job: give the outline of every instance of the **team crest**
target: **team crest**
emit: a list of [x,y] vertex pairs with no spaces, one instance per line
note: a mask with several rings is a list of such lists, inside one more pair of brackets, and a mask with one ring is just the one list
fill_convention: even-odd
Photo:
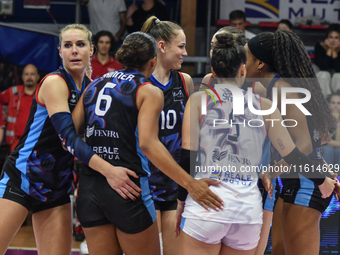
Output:
[[175,102],[178,101],[182,101],[184,100],[184,96],[181,88],[179,87],[175,88],[173,88],[172,93],[173,97],[173,101]]
[[78,93],[74,90],[73,89],[70,93],[70,96],[69,103],[73,105],[76,105],[78,100],[77,101]]
[[262,18],[274,19],[279,18],[279,1],[281,0],[245,0],[245,13],[247,18]]

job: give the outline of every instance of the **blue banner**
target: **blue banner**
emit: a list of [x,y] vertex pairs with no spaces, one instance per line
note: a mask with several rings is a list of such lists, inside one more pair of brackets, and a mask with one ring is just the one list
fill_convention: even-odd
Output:
[[58,36],[54,34],[48,34],[44,32],[20,28],[4,23],[0,23],[0,54],[2,59],[7,63],[25,66],[30,63],[35,65],[40,70],[50,72],[56,70],[60,63],[60,59],[57,48],[58,42]]

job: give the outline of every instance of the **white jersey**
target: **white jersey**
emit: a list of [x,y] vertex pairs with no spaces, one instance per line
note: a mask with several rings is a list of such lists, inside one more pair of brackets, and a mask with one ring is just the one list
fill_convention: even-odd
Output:
[[[262,224],[262,199],[257,185],[258,177],[258,165],[260,161],[262,153],[262,145],[266,135],[266,130],[264,121],[261,115],[256,115],[251,113],[248,107],[248,92],[242,90],[244,101],[244,115],[233,115],[233,96],[229,90],[222,87],[224,85],[217,85],[215,88],[222,101],[222,106],[216,96],[216,105],[210,96],[207,105],[207,114],[202,116],[200,123],[200,147],[198,156],[199,160],[195,168],[195,179],[207,178],[221,180],[221,184],[215,186],[213,185],[209,188],[220,197],[224,202],[224,209],[217,212],[213,210],[209,212],[197,203],[189,195],[186,201],[183,217],[226,223],[237,223],[258,224]],[[251,93],[254,109],[261,110],[261,101],[259,96]]]

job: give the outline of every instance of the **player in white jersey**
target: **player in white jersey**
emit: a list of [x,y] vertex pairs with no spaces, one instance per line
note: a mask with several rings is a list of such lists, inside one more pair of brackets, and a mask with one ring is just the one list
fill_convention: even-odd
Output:
[[[182,152],[180,164],[191,171],[195,171],[195,179],[208,178],[221,180],[221,184],[210,188],[224,200],[224,209],[218,212],[202,210],[199,205],[188,195],[185,204],[179,200],[178,209],[178,221],[182,212],[180,243],[180,254],[240,254],[245,255],[254,254],[259,239],[262,222],[262,200],[257,184],[258,165],[260,161],[262,150],[262,143],[267,135],[273,145],[284,158],[288,164],[297,165],[312,164],[311,160],[296,148],[286,128],[281,125],[282,117],[276,107],[272,108],[271,101],[240,89],[243,84],[246,72],[245,68],[246,54],[244,48],[235,42],[235,37],[230,34],[220,34],[216,36],[217,42],[213,51],[212,64],[212,73],[224,86],[217,86],[215,90],[205,91],[214,97],[206,101],[204,92],[195,93],[189,100],[185,110],[182,133],[183,135]],[[234,108],[234,103],[243,102],[237,107],[244,107],[244,113],[238,114],[239,109]],[[259,115],[258,110],[268,110],[264,116]],[[266,180],[265,185],[268,190],[270,189],[270,181]],[[194,164],[197,151],[199,161],[197,165]],[[182,189],[178,199],[183,199]]]

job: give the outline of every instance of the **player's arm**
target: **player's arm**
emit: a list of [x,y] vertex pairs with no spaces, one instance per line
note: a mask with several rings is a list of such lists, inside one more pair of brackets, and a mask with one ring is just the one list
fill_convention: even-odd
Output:
[[128,178],[127,173],[137,178],[139,177],[134,172],[127,169],[113,166],[101,158],[92,151],[91,147],[86,144],[81,138],[77,136],[68,104],[68,88],[64,80],[60,76],[54,75],[47,76],[40,88],[38,95],[38,100],[40,103],[45,105],[53,125],[62,141],[64,147],[72,154],[84,163],[88,165],[95,170],[99,172],[107,178],[110,185],[115,190],[124,198],[128,198],[135,199],[135,196],[139,196],[140,188],[137,186]]
[[[282,166],[291,167],[290,171],[297,171],[318,185],[323,195],[323,197],[327,197],[331,195],[334,189],[334,181],[327,177],[327,178],[321,173],[315,170],[313,171],[310,169],[313,163],[304,153],[302,153],[294,143],[286,127],[282,126],[282,118],[281,114],[277,108],[274,112],[268,116],[264,116],[265,122],[266,122],[267,134],[271,142],[283,158],[283,160],[279,161],[277,165],[281,164]],[[271,107],[272,103],[269,99],[262,99],[262,109],[268,109]],[[274,120],[276,121],[269,121]]]
[[75,127],[76,132],[78,136],[82,136],[84,134],[85,120],[85,114],[83,100],[83,95],[86,93],[84,92],[80,98],[80,99],[77,104],[72,113],[72,117]]
[[[155,166],[181,186],[188,190],[189,194],[200,204],[207,209],[209,207],[217,210],[222,207],[222,200],[217,195],[210,191],[209,186],[208,188],[210,182],[203,180],[195,180],[177,164],[168,151],[160,141],[158,137],[159,118],[163,105],[164,100],[162,91],[156,87],[150,84],[142,86],[139,90],[137,96],[137,105],[139,110],[138,119],[139,144],[142,151],[145,155]],[[211,183],[220,183],[215,181],[211,180]]]

